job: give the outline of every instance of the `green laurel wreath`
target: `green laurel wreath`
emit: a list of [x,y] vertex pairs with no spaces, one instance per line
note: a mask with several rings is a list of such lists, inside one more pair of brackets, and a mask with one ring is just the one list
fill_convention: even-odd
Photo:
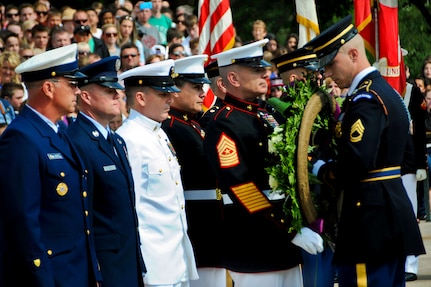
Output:
[[[296,154],[297,150],[298,136],[304,110],[311,96],[320,89],[325,90],[317,86],[316,81],[308,74],[305,81],[296,81],[293,85],[285,89],[286,96],[281,98],[282,102],[278,102],[278,108],[275,103],[268,102],[286,117],[286,122],[275,129],[269,137],[268,143],[269,151],[273,156],[266,170],[269,176],[269,183],[273,191],[286,194],[286,198],[284,206],[284,212],[286,217],[291,223],[289,228],[289,232],[298,232],[305,224],[301,210],[299,197],[297,191]],[[318,116],[312,127],[312,132],[321,129],[329,129],[329,116]],[[319,183],[316,177],[309,172],[309,179],[310,183]],[[317,147],[309,145],[308,152],[310,153]]]

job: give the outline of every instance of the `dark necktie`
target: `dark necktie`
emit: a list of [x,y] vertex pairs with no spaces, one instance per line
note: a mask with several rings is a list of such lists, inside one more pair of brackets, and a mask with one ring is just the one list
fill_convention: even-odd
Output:
[[109,130],[108,133],[107,140],[110,145],[112,148],[116,156],[118,156],[114,143],[114,139],[112,134]]

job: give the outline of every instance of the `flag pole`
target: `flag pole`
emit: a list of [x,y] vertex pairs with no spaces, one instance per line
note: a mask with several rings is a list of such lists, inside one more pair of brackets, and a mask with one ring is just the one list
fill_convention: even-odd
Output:
[[378,12],[378,0],[373,1],[374,5],[373,6],[373,15],[375,27],[375,58],[376,56],[375,62],[378,63],[380,58],[379,45],[379,31]]

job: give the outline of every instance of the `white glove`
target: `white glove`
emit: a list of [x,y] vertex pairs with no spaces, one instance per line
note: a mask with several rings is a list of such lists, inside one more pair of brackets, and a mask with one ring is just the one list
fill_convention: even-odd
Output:
[[292,240],[291,242],[297,246],[303,249],[310,254],[315,255],[323,251],[323,240],[319,234],[313,231],[309,228],[307,227],[303,227],[296,235]]
[[427,177],[427,173],[426,169],[418,169],[416,172],[416,177],[417,181],[422,181],[426,179]]
[[325,163],[326,165],[326,162],[322,160],[318,159],[320,160],[318,160],[313,164],[312,173],[313,175],[317,176],[320,169]]

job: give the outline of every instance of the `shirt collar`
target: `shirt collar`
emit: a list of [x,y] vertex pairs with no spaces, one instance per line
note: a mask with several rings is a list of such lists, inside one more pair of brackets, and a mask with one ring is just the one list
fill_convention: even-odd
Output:
[[370,66],[363,70],[355,76],[350,87],[349,88],[347,95],[351,96],[359,84],[362,79],[367,75],[377,70],[375,67]]

